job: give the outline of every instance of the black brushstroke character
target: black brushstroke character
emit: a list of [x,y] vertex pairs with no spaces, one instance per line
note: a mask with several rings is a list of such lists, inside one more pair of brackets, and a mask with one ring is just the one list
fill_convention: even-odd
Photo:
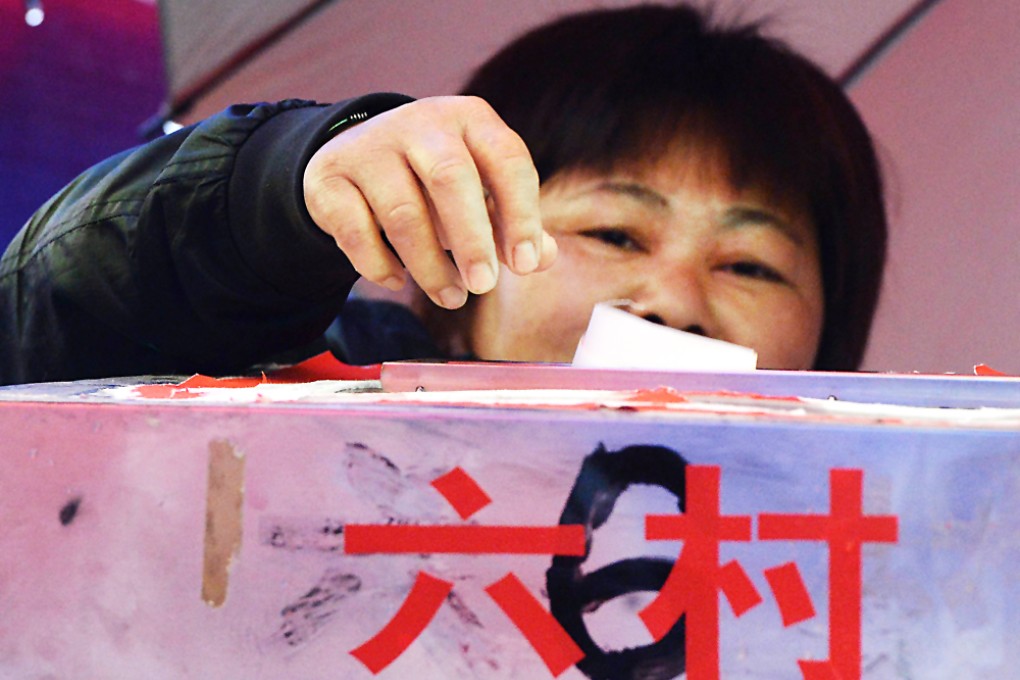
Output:
[[684,497],[686,461],[678,452],[662,446],[633,445],[611,453],[601,444],[583,462],[560,519],[560,525],[583,524],[586,528],[586,545],[584,556],[554,556],[546,577],[551,612],[586,655],[576,666],[588,677],[594,680],[663,680],[680,676],[685,671],[685,616],[681,618],[661,640],[649,645],[615,651],[605,651],[591,638],[583,619],[584,614],[617,597],[636,592],[658,592],[665,582],[673,565],[673,560],[650,557],[629,558],[609,564],[590,573],[582,573],[582,566],[589,556],[595,531],[609,519],[618,498],[630,485],[637,484],[660,486],[676,497],[678,511],[684,512]]

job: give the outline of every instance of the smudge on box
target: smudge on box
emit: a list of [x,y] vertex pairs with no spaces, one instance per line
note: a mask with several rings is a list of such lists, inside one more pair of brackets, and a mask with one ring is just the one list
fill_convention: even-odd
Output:
[[231,563],[240,549],[242,534],[242,511],[244,487],[244,455],[227,440],[212,440],[209,445],[209,456],[202,587],[202,600],[212,607],[221,607],[226,600]]

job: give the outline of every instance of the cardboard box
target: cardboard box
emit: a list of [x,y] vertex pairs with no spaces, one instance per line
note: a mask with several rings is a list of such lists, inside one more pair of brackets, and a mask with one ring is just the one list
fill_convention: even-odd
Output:
[[[908,379],[825,374],[672,377],[672,390],[634,392],[360,395],[233,403],[219,395],[193,399],[136,399],[88,385],[0,389],[0,677],[157,678],[668,678],[687,670],[687,678],[1018,678],[1020,666],[1020,380],[948,378],[925,383],[925,406],[909,406],[918,387]],[[837,394],[843,388],[880,394],[887,405],[797,398],[796,394]],[[996,408],[976,408],[984,392]]]

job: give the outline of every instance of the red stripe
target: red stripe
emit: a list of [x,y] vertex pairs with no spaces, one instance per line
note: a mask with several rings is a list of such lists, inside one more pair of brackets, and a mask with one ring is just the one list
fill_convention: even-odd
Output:
[[433,577],[426,573],[420,572],[408,596],[390,622],[370,640],[350,652],[374,674],[378,673],[400,656],[428,625],[452,589],[453,583]]
[[325,352],[294,365],[274,370],[269,375],[270,382],[277,383],[297,383],[321,380],[379,380],[381,372],[381,365],[377,364],[364,366],[358,366],[346,364],[338,360],[329,352]]
[[764,574],[767,580],[779,607],[784,626],[787,627],[814,617],[816,613],[809,594],[797,567],[796,563],[791,562],[777,567],[765,570]]
[[358,525],[346,525],[344,532],[344,551],[348,554],[444,553],[449,554],[533,554],[583,556],[585,548],[585,534],[583,525],[560,525],[549,527],[494,526],[440,526]]
[[836,671],[831,661],[817,661],[797,660],[805,680],[845,680]]
[[539,655],[550,672],[556,676],[583,659],[584,653],[554,617],[547,611],[515,575],[511,573],[486,588],[487,592],[521,632]]
[[762,598],[752,582],[740,564],[736,560],[728,562],[720,571],[718,576],[720,588],[727,598],[735,615],[739,617],[755,606],[762,602]]
[[451,505],[458,513],[462,519],[467,519],[476,512],[492,502],[488,495],[468,473],[458,466],[433,480],[431,484]]

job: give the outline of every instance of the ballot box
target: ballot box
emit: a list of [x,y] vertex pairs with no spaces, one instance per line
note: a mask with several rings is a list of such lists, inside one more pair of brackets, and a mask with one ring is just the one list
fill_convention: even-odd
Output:
[[532,367],[424,366],[402,366],[379,383],[326,381],[296,384],[156,381],[38,385],[0,389],[0,678],[621,678],[1020,679],[1020,379],[1001,377],[846,375],[821,373],[667,374]]

